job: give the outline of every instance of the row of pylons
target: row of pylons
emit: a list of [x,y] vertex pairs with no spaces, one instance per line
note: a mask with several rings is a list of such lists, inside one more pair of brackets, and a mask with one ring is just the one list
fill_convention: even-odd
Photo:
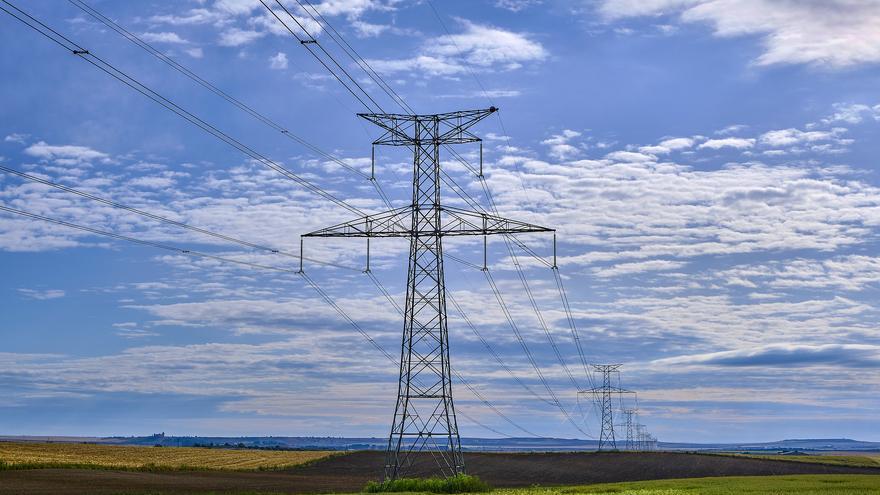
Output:
[[[592,364],[593,371],[601,375],[601,384],[580,392],[586,394],[591,394],[601,419],[601,429],[598,441],[598,450],[653,451],[657,449],[658,442],[655,436],[648,432],[645,425],[640,422],[637,396],[634,391],[625,389],[620,386],[620,372],[621,364]],[[625,440],[623,445],[619,445],[615,428],[625,430]],[[627,407],[624,400],[624,396],[632,398],[633,405]],[[614,423],[622,417],[623,423]]]

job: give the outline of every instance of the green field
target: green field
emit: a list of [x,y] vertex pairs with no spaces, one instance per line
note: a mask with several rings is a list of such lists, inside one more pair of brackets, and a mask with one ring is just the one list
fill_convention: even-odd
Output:
[[786,461],[848,466],[863,467],[880,467],[880,454],[875,454],[870,454],[830,455],[774,455],[752,454],[733,454],[745,457]]
[[492,492],[498,495],[613,494],[620,495],[790,495],[873,495],[880,494],[880,475],[798,475],[796,476],[735,477],[701,478],[603,484],[582,486],[548,487],[535,487],[523,489],[497,489]]

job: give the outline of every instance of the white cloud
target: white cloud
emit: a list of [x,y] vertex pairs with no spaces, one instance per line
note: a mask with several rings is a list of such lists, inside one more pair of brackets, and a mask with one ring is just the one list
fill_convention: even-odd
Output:
[[543,0],[495,0],[495,5],[496,7],[516,12],[523,10],[529,7],[539,5],[543,3]]
[[758,366],[766,367],[845,366],[880,368],[880,346],[860,344],[844,344],[808,345],[789,343],[787,344],[775,344],[754,348],[675,357],[658,360],[652,364],[659,365]]
[[75,164],[93,161],[99,161],[106,162],[109,158],[107,154],[87,147],[72,145],[50,145],[40,140],[39,142],[29,146],[24,151],[25,154],[42,159],[54,161],[58,163]]
[[679,261],[663,260],[652,260],[643,262],[621,263],[604,268],[595,268],[594,273],[600,277],[613,277],[651,272],[676,270],[683,267],[687,264]]
[[147,176],[141,176],[128,181],[128,185],[136,187],[151,189],[165,189],[174,185],[175,181],[169,177]]
[[358,37],[365,38],[377,37],[392,28],[388,25],[368,23],[368,22],[358,20],[351,23],[351,25],[355,30]]
[[449,76],[465,72],[469,66],[477,70],[512,70],[520,68],[524,63],[542,61],[549,55],[540,43],[522,34],[487,25],[482,25],[462,20],[464,31],[458,34],[445,35],[426,41],[422,46],[419,54],[411,58],[392,60],[371,60],[370,63],[379,71],[387,73],[416,71],[425,73],[429,76]]
[[873,0],[836,0],[799,2],[786,0],[604,0],[599,7],[601,14],[609,20],[640,16],[677,15],[682,22],[707,23],[713,26],[715,34],[720,37],[751,35],[761,37],[764,50],[755,62],[760,65],[787,64],[808,64],[836,68],[880,61],[880,32],[875,28],[880,22],[880,4]]
[[263,7],[259,3],[248,0],[216,0],[213,4],[213,8],[224,13],[235,15],[243,15],[250,14],[255,9]]
[[845,255],[822,260],[798,258],[755,265],[738,266],[718,273],[719,277],[742,281],[741,285],[753,287],[763,287],[778,290],[796,291],[803,290],[832,290],[862,291],[873,285],[880,285],[880,258],[861,255]]
[[616,151],[607,154],[605,158],[609,160],[620,162],[638,163],[641,162],[651,162],[657,160],[653,155],[642,153],[627,151]]
[[[586,321],[583,338],[615,342],[629,371],[648,377],[651,365],[661,369],[654,378],[665,387],[685,387],[668,382],[671,372],[656,359],[713,354],[720,348],[731,354],[702,359],[706,366],[731,366],[743,359],[766,359],[773,353],[748,351],[791,342],[814,348],[856,340],[875,331],[876,311],[869,294],[836,297],[827,293],[787,298],[789,288],[864,290],[880,278],[876,258],[834,256],[824,263],[808,257],[865,245],[880,228],[880,190],[858,175],[827,166],[822,160],[764,165],[758,162],[718,164],[710,161],[714,154],[694,146],[705,137],[662,139],[663,150],[690,149],[694,153],[680,157],[697,167],[655,158],[662,152],[628,143],[598,159],[543,161],[534,151],[506,151],[496,167],[488,166],[489,180],[500,210],[514,217],[560,228],[562,274],[573,277],[569,285],[576,318]],[[37,358],[0,356],[0,372],[11,370],[39,380],[51,393],[75,390],[181,393],[224,397],[223,411],[312,415],[330,400],[358,396],[363,390],[339,390],[340,374],[363,377],[365,370],[380,390],[396,379],[391,368],[310,292],[286,279],[269,280],[216,264],[171,256],[156,259],[171,265],[174,277],[198,279],[178,286],[164,282],[139,285],[142,292],[126,310],[140,310],[156,320],[147,324],[119,323],[112,328],[119,337],[129,339],[155,337],[161,324],[182,332],[192,326],[215,326],[219,332],[262,335],[259,341],[284,338],[258,345],[214,344],[139,347],[114,355],[91,358]],[[178,212],[182,221],[296,252],[296,234],[348,217],[302,195],[286,181],[246,164],[226,170],[192,171],[197,187],[181,182],[173,196],[135,186],[139,178],[110,176],[81,166],[84,184],[152,211]],[[79,202],[38,188],[3,183],[4,199],[50,215],[138,232],[146,225],[120,212]],[[377,336],[390,346],[399,345],[399,320],[375,294],[354,293],[361,287],[352,277],[327,277],[327,283],[357,320],[375,325]],[[43,229],[34,222],[16,222],[1,217],[0,246],[9,249],[48,249],[90,241],[80,233]],[[460,298],[474,321],[503,344],[511,341],[502,316],[470,284]],[[459,344],[455,362],[481,380],[495,380],[497,371]],[[798,350],[845,371],[858,364],[849,348],[847,360],[834,358],[839,349]],[[705,268],[750,258],[742,253],[761,253],[759,258],[799,256],[805,259],[763,263],[714,271]],[[533,322],[527,302],[516,300],[515,288],[499,269],[499,283],[509,293],[517,320]],[[176,231],[150,228],[150,238],[178,243],[207,240]],[[307,250],[324,259],[350,260],[363,251],[346,244],[347,255],[307,244]],[[549,156],[557,145],[573,146],[581,134],[567,129],[545,140]],[[533,287],[542,306],[559,301],[551,280]],[[565,314],[557,306],[545,314],[553,332],[565,333]],[[170,180],[161,166],[137,164],[144,180]],[[719,378],[717,400],[739,400],[748,394],[736,385],[725,389]],[[793,377],[756,373],[750,388]],[[644,288],[627,283],[627,274],[660,280]],[[504,401],[520,392],[509,387],[492,387]],[[565,378],[559,368],[547,365],[548,379]],[[306,394],[320,398],[306,407],[295,398]],[[328,183],[343,183],[345,175],[326,176]],[[828,396],[811,391],[810,401],[825,401]],[[379,206],[368,197],[357,197],[358,203]],[[562,346],[567,358],[576,359],[571,346]],[[533,379],[527,364],[516,372]],[[584,297],[582,291],[595,291],[601,297]],[[362,157],[349,162],[360,166],[368,160]],[[532,414],[540,408],[518,405]],[[247,397],[227,399],[244,390]],[[767,296],[751,299],[744,292]],[[294,407],[285,413],[277,404]],[[252,260],[246,252],[231,253]]]
[[729,135],[738,133],[744,131],[749,127],[747,125],[739,124],[734,124],[726,127],[715,132],[716,135]]
[[111,325],[115,330],[115,335],[128,339],[142,339],[150,337],[155,337],[161,335],[157,332],[141,328],[140,329],[138,324],[133,322],[125,322],[121,323],[115,323]]
[[17,291],[24,296],[32,299],[41,300],[50,300],[64,297],[67,293],[63,290],[52,289],[42,290],[21,288]]
[[432,41],[426,48],[430,53],[445,57],[461,57],[465,59],[471,64],[480,67],[500,66],[504,68],[518,68],[523,62],[544,60],[548,54],[541,44],[521,34],[490,26],[477,24],[467,21],[462,21],[465,29],[463,33],[443,36]]
[[467,92],[452,94],[444,94],[434,95],[435,98],[508,98],[517,97],[522,94],[520,90],[497,89],[489,89],[484,91],[482,90]]
[[828,131],[803,131],[793,128],[770,131],[760,136],[759,140],[761,144],[774,147],[780,147],[812,142],[832,139],[835,133]]
[[288,68],[288,59],[286,54],[282,52],[279,52],[269,58],[270,68],[274,70],[284,70]]
[[243,29],[233,27],[221,33],[218,43],[222,46],[231,47],[235,47],[250,43],[266,35],[265,32],[250,30],[241,30]]
[[860,124],[866,116],[871,117],[875,120],[880,120],[880,105],[871,106],[863,104],[849,104],[839,103],[834,105],[835,112],[821,121],[826,124],[842,123],[849,124]]
[[[205,6],[189,10],[181,14],[165,14],[155,15],[149,18],[150,23],[176,26],[199,25],[213,25],[219,32],[218,45],[236,47],[251,43],[269,33],[286,37],[291,35],[287,29],[259,2],[248,0],[216,0]],[[370,24],[359,19],[368,11],[391,11],[395,9],[396,0],[327,0],[320,3],[314,3],[314,7],[324,16],[329,17],[345,15],[360,36],[375,36],[393,28],[389,26]],[[287,20],[289,27],[295,31],[298,36],[306,37],[303,28],[312,36],[317,37],[322,33],[322,27],[302,6],[286,5],[296,21]],[[159,42],[182,43],[186,42],[173,33],[147,33],[147,37]],[[277,12],[282,19],[286,19],[287,13],[278,8]]]
[[395,1],[393,0],[386,2],[375,0],[325,0],[320,3],[315,5],[315,9],[325,16],[338,16],[342,15],[347,16],[351,19],[356,19],[366,12],[371,10],[382,11],[394,10]]
[[191,9],[182,15],[155,15],[149,18],[150,23],[176,25],[198,25],[211,23],[220,21],[222,17],[217,13],[204,8]]
[[661,141],[658,145],[640,147],[639,149],[641,152],[653,155],[657,155],[668,154],[672,152],[691,148],[695,144],[695,140],[691,138],[671,138]]
[[190,48],[185,50],[185,53],[191,57],[196,59],[200,59],[203,58],[204,54],[203,49],[200,47],[196,47],[194,48]]
[[568,143],[573,139],[582,135],[581,133],[573,130],[566,129],[560,134],[556,134],[549,138],[542,141],[543,144],[549,147],[551,156],[563,160],[571,158],[580,154],[580,149]]
[[732,138],[711,139],[704,142],[699,145],[699,149],[715,149],[715,150],[724,148],[745,149],[754,147],[756,139],[752,138]]
[[[682,260],[697,256],[755,252],[782,252],[798,249],[832,251],[866,242],[880,225],[880,189],[864,181],[854,180],[850,169],[829,167],[818,161],[812,164],[775,162],[771,167],[759,162],[712,164],[706,151],[725,148],[748,149],[756,145],[757,137],[712,139],[697,146],[687,160],[700,164],[698,168],[670,161],[659,161],[652,155],[623,150],[610,152],[601,159],[547,162],[530,156],[527,152],[511,154],[500,159],[500,167],[490,167],[489,181],[501,209],[525,220],[557,227],[566,241],[584,246],[581,255],[573,251],[559,258],[562,265],[647,261],[659,259]],[[568,143],[563,134],[550,139],[553,146]],[[513,170],[524,170],[525,192]],[[536,207],[542,211],[540,217],[534,213]]]
[[379,60],[379,59],[369,61],[370,65],[378,72],[391,74],[400,72],[415,75],[440,76],[450,76],[459,74],[464,72],[468,69],[463,65],[455,61],[426,55],[418,55],[418,56],[406,59]]
[[171,32],[148,32],[140,34],[140,37],[146,41],[152,43],[184,44],[190,43],[188,41],[180,37],[177,33]]
[[4,142],[10,142],[20,144],[25,144],[26,140],[29,136],[27,134],[13,133],[8,135],[4,137]]

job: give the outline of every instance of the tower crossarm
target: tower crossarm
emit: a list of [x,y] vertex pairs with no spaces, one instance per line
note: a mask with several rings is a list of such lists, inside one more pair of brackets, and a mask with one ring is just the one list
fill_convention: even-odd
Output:
[[411,225],[412,206],[405,206],[374,215],[370,215],[305,234],[302,237],[411,237],[412,229],[406,227]]
[[620,393],[634,393],[636,392],[620,388],[614,387],[610,387],[606,388],[602,387],[595,387],[588,389],[579,391],[579,393],[584,394],[588,394],[592,393],[592,394],[605,392]]
[[415,207],[408,206],[373,215],[363,217],[306,234],[303,237],[409,237],[416,235],[458,236],[553,232],[553,229],[493,215],[480,213],[447,206],[440,206],[440,230],[421,231],[413,231],[411,220]]
[[[479,142],[480,138],[471,133],[468,129],[491,114],[498,110],[494,106],[487,109],[462,111],[428,115],[390,114],[362,113],[358,115],[383,129],[385,133],[372,143],[378,145],[407,146],[430,143],[440,145],[459,144]],[[437,135],[428,135],[416,132],[419,125],[429,121],[437,122]]]
[[492,215],[446,206],[441,206],[441,216],[445,221],[441,235],[447,236],[454,235],[483,235],[529,233],[555,232],[549,228]]

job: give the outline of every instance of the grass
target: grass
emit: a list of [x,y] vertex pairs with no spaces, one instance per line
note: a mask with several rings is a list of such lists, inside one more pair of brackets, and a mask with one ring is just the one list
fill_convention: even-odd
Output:
[[149,447],[59,443],[34,443],[0,442],[0,471],[7,470],[58,468],[131,470],[138,471],[175,471],[220,470],[243,471],[278,470],[300,466],[336,454],[328,451],[295,451],[241,450],[176,447]]
[[880,455],[874,453],[862,455],[776,455],[754,454],[733,454],[739,456],[753,458],[775,460],[798,462],[860,467],[880,467]]
[[562,487],[536,487],[521,489],[510,489],[496,490],[495,495],[569,495],[582,494],[623,495],[875,495],[880,494],[880,475],[794,475],[784,476],[727,477],[661,480]]
[[364,489],[364,492],[371,493],[405,492],[437,493],[442,494],[473,493],[485,493],[491,490],[490,486],[475,476],[459,474],[448,478],[433,477],[429,478],[404,478],[379,482],[369,482]]
[[[721,477],[646,481],[640,482],[615,483],[580,486],[536,487],[512,489],[494,489],[492,495],[697,495],[880,495],[880,475],[797,475],[792,476]],[[224,492],[223,495],[271,495],[266,492]],[[451,492],[431,492],[421,489],[409,493],[453,493]],[[160,492],[145,492],[137,495],[164,495]],[[129,493],[120,495],[135,495]],[[213,495],[203,493],[199,495]]]

